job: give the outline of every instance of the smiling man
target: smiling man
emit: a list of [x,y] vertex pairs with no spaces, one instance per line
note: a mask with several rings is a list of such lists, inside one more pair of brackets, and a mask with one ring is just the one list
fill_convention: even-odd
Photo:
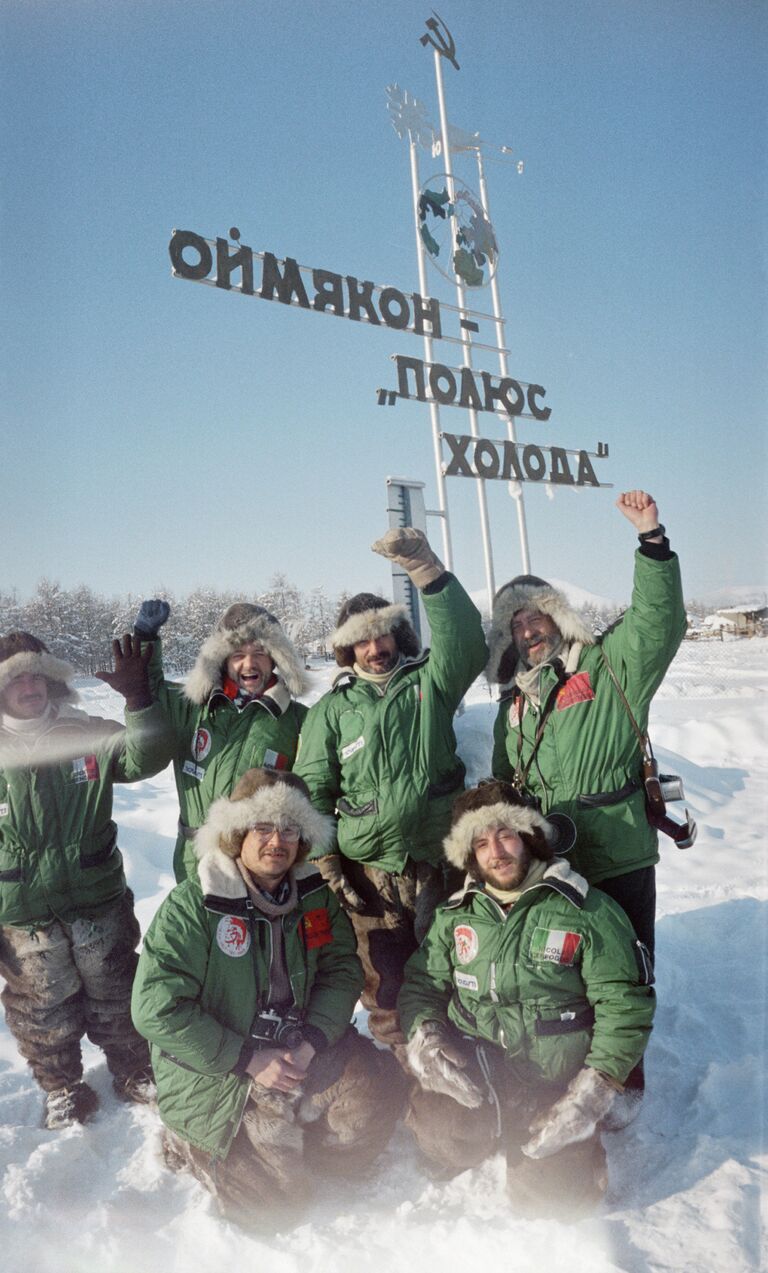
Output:
[[407,1058],[419,1085],[413,1092],[407,1121],[425,1155],[451,1175],[477,1164],[497,1149],[506,1154],[509,1201],[523,1214],[568,1218],[596,1204],[605,1189],[605,1156],[599,1133],[613,1112],[617,1096],[646,1048],[654,1010],[650,962],[620,907],[571,869],[562,855],[574,844],[574,825],[563,815],[540,816],[507,783],[492,780],[461,794],[454,803],[452,828],[444,843],[447,859],[467,873],[463,887],[439,908],[423,944],[408,963],[399,1001],[402,1024],[408,1036]]
[[294,764],[299,732],[307,708],[295,700],[307,688],[302,659],[274,616],[260,605],[242,602],[229,607],[201,648],[196,663],[183,685],[164,680],[159,632],[171,613],[167,602],[155,599],[143,601],[135,623],[135,634],[143,641],[153,641],[154,649],[150,670],[151,683],[172,725],[176,741],[173,764],[180,809],[178,835],[174,856],[174,871],[178,882],[196,869],[194,838],[214,800],[229,793],[240,776],[250,768],[263,767],[289,771]]
[[462,697],[482,669],[486,649],[479,612],[457,579],[443,568],[420,529],[391,529],[372,549],[401,566],[421,595],[432,633],[432,648],[422,650],[404,608],[371,593],[358,593],[343,605],[331,640],[340,670],[331,690],[311,708],[302,732],[296,770],[306,781],[316,807],[337,816],[335,851],[320,857],[318,864],[352,919],[366,976],[363,1003],[370,1010],[369,1027],[379,1041],[396,1046],[404,1043],[395,1008],[404,965],[426,929],[435,904],[450,892],[441,840],[448,827],[453,795],[464,786],[465,768],[456,751],[453,718]]
[[653,955],[655,908],[655,864],[659,859],[657,833],[647,820],[642,775],[642,758],[636,730],[646,731],[650,705],[685,632],[686,624],[678,557],[672,552],[653,497],[640,489],[621,494],[616,506],[638,533],[632,601],[621,620],[596,639],[562,593],[538,576],[519,576],[503,587],[495,598],[489,642],[488,680],[500,683],[500,700],[494,735],[493,773],[538,800],[543,813],[556,810],[571,816],[579,833],[572,862],[591,884],[598,884],[624,908],[638,935]]
[[191,1171],[216,1197],[225,1214],[248,1227],[263,1227],[293,1218],[312,1194],[317,1180],[334,1174],[356,1179],[385,1147],[402,1106],[403,1077],[393,1059],[349,1025],[363,978],[350,925],[315,866],[304,861],[310,850],[329,847],[333,821],[312,808],[305,785],[295,774],[258,769],[245,773],[229,797],[215,801],[196,841],[200,870],[173,890],[158,912],[146,936],[132,999],[135,1025],[151,1042],[160,1114],[166,1126],[165,1151],[167,1164]]

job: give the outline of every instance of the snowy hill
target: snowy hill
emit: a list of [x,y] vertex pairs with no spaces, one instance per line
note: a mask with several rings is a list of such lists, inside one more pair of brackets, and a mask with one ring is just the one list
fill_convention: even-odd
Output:
[[[665,1273],[750,1273],[760,1267],[760,1193],[768,1161],[760,1113],[765,1107],[765,987],[768,922],[765,819],[768,779],[764,726],[768,696],[768,641],[751,639],[695,650],[698,673],[692,677],[689,658],[675,662],[654,707],[651,729],[662,769],[683,775],[689,805],[700,826],[696,847],[683,853],[664,841],[658,877],[657,986],[659,1009],[647,1057],[648,1094],[637,1122],[606,1139],[610,1177],[609,1195],[595,1216],[572,1226],[518,1220],[506,1197],[500,1156],[446,1184],[425,1175],[406,1129],[401,1128],[372,1174],[347,1187],[320,1182],[320,1194],[305,1222],[266,1241],[249,1237],[218,1219],[211,1197],[191,1179],[169,1173],[159,1155],[159,1121],[152,1111],[117,1104],[100,1051],[85,1046],[87,1077],[102,1099],[95,1122],[56,1133],[39,1128],[43,1100],[5,1030],[0,1028],[0,1240],[5,1270],[15,1273],[216,1273],[237,1267],[275,1273],[394,1273],[421,1267],[452,1273]],[[116,817],[143,928],[172,883],[171,862],[177,811],[171,774],[118,790]],[[458,723],[461,749],[474,780],[488,773],[494,705],[482,680],[473,687]],[[118,700],[101,682],[85,681],[81,690],[85,705],[101,715],[119,715]],[[323,691],[334,669],[315,671],[312,699]]]

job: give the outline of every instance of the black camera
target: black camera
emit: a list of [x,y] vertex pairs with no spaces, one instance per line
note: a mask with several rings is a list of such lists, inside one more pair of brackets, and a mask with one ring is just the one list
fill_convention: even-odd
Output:
[[251,1027],[250,1036],[259,1049],[271,1047],[283,1047],[289,1050],[297,1049],[304,1040],[301,1017],[298,1013],[290,1011],[284,1015],[279,1015],[272,1008],[257,1014]]

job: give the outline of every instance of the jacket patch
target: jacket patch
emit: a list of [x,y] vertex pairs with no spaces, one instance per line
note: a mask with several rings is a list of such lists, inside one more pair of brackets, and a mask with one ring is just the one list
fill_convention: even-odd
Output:
[[479,949],[479,940],[477,932],[469,925],[464,924],[454,927],[454,940],[457,958],[461,964],[468,964],[477,956]]
[[263,767],[280,771],[287,770],[289,766],[288,757],[272,749],[267,749],[264,754]]
[[0,803],[0,817],[8,816],[9,812],[9,803]]
[[251,934],[247,923],[244,919],[233,916],[226,916],[221,918],[217,927],[216,934],[217,944],[224,954],[236,958],[244,956],[249,950],[251,943]]
[[211,751],[212,739],[210,731],[204,728],[199,728],[193,737],[191,745],[191,752],[195,761],[199,761],[205,759]]
[[475,991],[479,990],[478,978],[476,976],[455,970],[454,975],[455,984],[460,988]]
[[73,779],[75,783],[83,783],[93,781],[98,781],[100,777],[100,773],[98,761],[96,755],[89,755],[73,759],[72,764]]
[[362,735],[353,742],[342,748],[341,753],[341,758],[345,760],[360,750],[365,746],[365,740]]
[[585,671],[576,673],[570,677],[557,693],[556,700],[556,710],[563,710],[581,702],[585,702],[594,699],[595,695],[591,685],[589,672]]
[[530,950],[530,957],[537,962],[549,962],[572,967],[582,939],[581,934],[572,931],[548,929],[537,926],[534,930],[531,941]]
[[182,768],[182,772],[186,775],[191,776],[201,782],[205,776],[205,767],[197,765],[192,761],[186,760]]
[[305,944],[308,950],[328,944],[333,941],[333,936],[329,913],[326,907],[319,907],[305,913],[302,926]]

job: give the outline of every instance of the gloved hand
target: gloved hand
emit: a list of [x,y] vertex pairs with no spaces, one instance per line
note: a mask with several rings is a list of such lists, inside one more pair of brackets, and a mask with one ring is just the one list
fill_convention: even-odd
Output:
[[125,634],[122,640],[116,639],[112,643],[115,668],[113,672],[96,672],[95,676],[103,681],[125,698],[127,710],[137,711],[150,706],[153,700],[149,685],[148,668],[152,653],[151,644],[141,651],[140,640],[132,638],[129,634]]
[[167,601],[160,599],[146,599],[142,602],[134,624],[135,631],[143,640],[151,640],[157,637],[159,630],[166,622],[170,613],[170,606]]
[[337,854],[327,854],[316,860],[316,864],[323,878],[332,890],[343,910],[353,913],[363,913],[366,908],[365,903],[346,878],[342,870],[341,857]]
[[413,1073],[425,1089],[447,1095],[468,1108],[477,1108],[483,1103],[484,1093],[465,1072],[468,1059],[452,1034],[451,1027],[437,1021],[426,1021],[419,1026],[407,1044],[407,1059]]
[[401,565],[417,588],[422,589],[436,580],[446,569],[432,550],[423,532],[411,527],[391,528],[382,538],[374,542],[371,550]]
[[571,1144],[589,1139],[595,1132],[598,1124],[610,1110],[620,1090],[620,1086],[592,1067],[583,1067],[571,1081],[564,1094],[546,1111],[533,1120],[529,1129],[535,1134],[521,1148],[525,1155],[534,1159],[548,1157]]

